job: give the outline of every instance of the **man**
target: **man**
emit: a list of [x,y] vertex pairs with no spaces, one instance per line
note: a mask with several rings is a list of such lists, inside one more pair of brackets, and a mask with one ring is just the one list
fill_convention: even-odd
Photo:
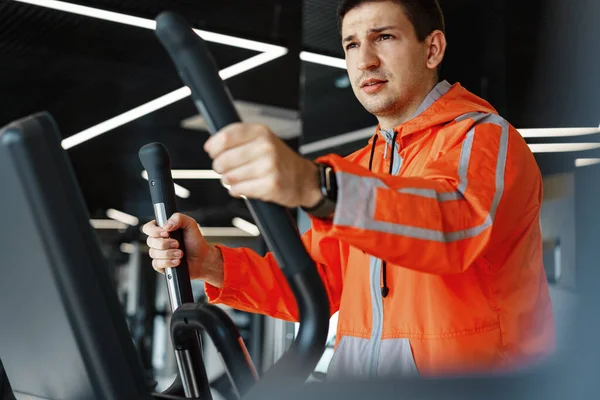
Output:
[[[339,18],[349,77],[358,100],[379,120],[379,126],[367,146],[345,158],[332,154],[318,159],[318,165],[295,154],[265,126],[242,124],[231,125],[209,139],[205,146],[233,196],[246,196],[290,207],[304,207],[311,214],[312,227],[302,238],[317,265],[331,302],[331,314],[339,310],[336,351],[327,374],[331,377],[363,377],[399,374],[433,375],[502,370],[524,366],[547,355],[553,349],[554,331],[551,304],[543,266],[539,215],[542,198],[542,181],[534,157],[518,132],[496,113],[492,106],[460,86],[438,81],[437,72],[446,50],[443,16],[436,0],[346,0],[341,3]],[[183,227],[191,277],[204,280],[209,301],[288,320],[297,320],[297,309],[292,295],[271,253],[264,258],[249,250],[206,245],[193,219],[176,213],[164,230],[151,223],[145,226],[155,270],[178,265],[181,255],[176,242],[168,238],[170,231]]]

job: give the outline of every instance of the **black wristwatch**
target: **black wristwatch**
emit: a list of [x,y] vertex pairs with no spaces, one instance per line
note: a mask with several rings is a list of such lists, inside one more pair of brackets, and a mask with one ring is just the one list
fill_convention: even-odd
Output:
[[317,163],[318,171],[318,177],[320,184],[320,189],[322,196],[319,202],[314,207],[308,208],[302,207],[302,209],[313,217],[325,219],[332,218],[335,211],[337,200],[338,190],[336,177],[333,168],[327,164]]

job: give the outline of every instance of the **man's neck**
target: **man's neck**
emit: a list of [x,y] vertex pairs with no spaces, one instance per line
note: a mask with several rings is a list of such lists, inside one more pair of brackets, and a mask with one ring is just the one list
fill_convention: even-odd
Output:
[[419,92],[417,96],[413,96],[412,101],[405,107],[401,111],[389,116],[379,116],[377,117],[379,124],[381,130],[390,130],[397,126],[402,124],[411,119],[425,99],[437,84],[437,81],[423,87],[425,88]]

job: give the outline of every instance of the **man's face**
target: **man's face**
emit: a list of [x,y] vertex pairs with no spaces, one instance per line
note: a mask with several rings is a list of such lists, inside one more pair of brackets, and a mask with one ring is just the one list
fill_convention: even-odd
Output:
[[426,44],[418,41],[414,27],[406,15],[402,6],[392,1],[376,1],[364,3],[351,10],[345,15],[342,25],[342,45],[345,51],[348,74],[356,97],[369,112],[377,116],[389,116],[402,111],[418,93],[418,89],[422,87],[424,80],[431,80],[431,72],[426,65],[428,52]]

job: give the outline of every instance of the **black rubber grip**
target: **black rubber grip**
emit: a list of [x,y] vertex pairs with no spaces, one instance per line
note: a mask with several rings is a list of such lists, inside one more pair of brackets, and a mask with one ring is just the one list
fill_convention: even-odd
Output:
[[[164,145],[155,142],[146,145],[141,148],[139,152],[139,157],[141,162],[148,174],[148,182],[153,205],[163,203],[167,220],[177,211],[176,197],[171,172],[170,156]],[[172,273],[177,275],[182,303],[193,303],[194,301],[187,260],[183,257],[179,265],[172,269]],[[179,242],[179,248],[186,254],[183,238],[183,231],[180,229],[170,233],[170,237]]]
[[205,57],[209,52],[206,43],[192,30],[181,16],[171,12],[164,12],[157,17],[156,35],[163,45],[176,65],[177,70],[182,80],[192,91],[192,96],[196,106],[208,123],[211,133],[215,133],[229,124],[240,121],[239,115],[233,104],[232,98],[228,89],[223,85],[218,73],[218,69],[212,57]]

